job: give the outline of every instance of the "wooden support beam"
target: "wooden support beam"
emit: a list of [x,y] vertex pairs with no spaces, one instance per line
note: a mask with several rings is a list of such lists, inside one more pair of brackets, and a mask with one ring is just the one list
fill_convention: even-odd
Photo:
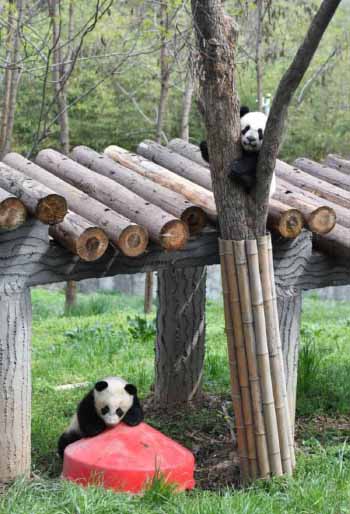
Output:
[[139,225],[135,224],[123,216],[115,212],[96,200],[92,198],[87,194],[72,186],[30,161],[16,153],[9,153],[4,157],[5,162],[24,173],[26,177],[30,177],[44,184],[48,187],[57,192],[64,195],[67,199],[70,209],[88,220],[96,226],[102,227],[112,242],[126,255],[133,257],[142,254],[146,249],[148,242],[148,234],[146,230]]
[[45,224],[55,224],[61,222],[66,214],[68,208],[65,198],[46,187],[36,180],[29,178],[16,169],[12,168],[3,162],[0,162],[0,187],[20,199],[31,214]]
[[27,210],[22,201],[17,198],[3,189],[0,188],[0,230],[14,230],[24,223],[27,218]]
[[165,211],[179,218],[187,224],[191,235],[195,235],[201,232],[204,227],[207,223],[207,217],[204,211],[199,207],[190,202],[185,197],[154,182],[132,170],[125,167],[117,163],[106,155],[102,155],[87,147],[83,146],[79,146],[74,148],[71,154],[72,158],[84,166],[120,184],[152,204],[156,205]]
[[[29,478],[31,461],[31,360],[30,356],[31,322],[31,307],[30,290],[25,288],[17,276],[8,276],[5,281],[0,275],[0,457],[0,485],[5,484],[21,476]],[[20,246],[19,239],[16,244]]]
[[156,206],[151,204],[119,184],[94,172],[61,154],[49,149],[40,151],[35,161],[41,166],[70,184],[80,189],[120,214],[145,227],[148,231],[151,239],[167,250],[174,250],[182,247],[186,244],[189,234],[186,224],[177,218]]

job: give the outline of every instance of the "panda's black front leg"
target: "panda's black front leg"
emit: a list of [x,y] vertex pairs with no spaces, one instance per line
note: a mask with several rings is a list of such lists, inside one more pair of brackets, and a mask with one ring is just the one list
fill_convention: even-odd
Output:
[[258,154],[253,153],[251,154],[244,154],[242,158],[232,162],[229,172],[229,177],[237,184],[245,188],[246,191],[249,192],[255,184],[256,180],[256,171],[258,156]]

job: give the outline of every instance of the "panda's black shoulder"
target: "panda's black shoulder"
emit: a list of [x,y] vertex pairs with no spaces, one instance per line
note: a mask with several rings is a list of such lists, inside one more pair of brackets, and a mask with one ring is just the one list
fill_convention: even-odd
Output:
[[99,416],[95,406],[94,391],[92,388],[85,396],[80,402],[78,406],[77,412],[77,416],[80,430],[83,436],[87,436],[90,437],[96,435],[104,430],[105,424],[103,420]]

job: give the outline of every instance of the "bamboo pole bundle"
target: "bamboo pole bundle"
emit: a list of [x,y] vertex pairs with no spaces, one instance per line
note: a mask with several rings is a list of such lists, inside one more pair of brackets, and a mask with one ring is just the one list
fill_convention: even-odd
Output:
[[126,255],[132,257],[136,257],[144,252],[148,243],[148,234],[145,228],[132,222],[104,205],[78,189],[68,184],[34,163],[15,153],[10,153],[5,156],[4,161],[14,168],[20,170],[25,176],[26,180],[30,180],[28,177],[35,179],[55,191],[64,195],[67,199],[70,209],[95,225],[103,228],[111,241]]
[[244,336],[251,393],[255,435],[259,473],[259,478],[268,478],[270,474],[270,469],[266,433],[265,424],[263,414],[263,408],[256,350],[256,344],[254,328],[254,323],[249,283],[249,278],[244,249],[241,245],[236,251],[236,255],[239,253],[236,263],[236,270],[238,285],[238,290],[241,307],[241,313],[243,332]]
[[134,154],[116,145],[111,145],[105,149],[104,153],[115,161],[143,176],[148,178],[154,182],[159,184],[180,194],[192,203],[201,207],[206,213],[210,220],[216,223],[217,219],[215,203],[212,193],[206,189],[175,173],[145,158],[140,155]]
[[250,473],[252,479],[256,479],[259,473],[256,450],[256,445],[253,418],[253,408],[250,388],[247,358],[245,346],[243,326],[238,286],[236,265],[233,250],[231,245],[231,253],[229,253],[229,248],[226,246],[226,277],[228,281],[230,294],[231,306],[231,314],[233,322],[233,329],[238,370],[238,375],[240,387],[243,409],[243,416],[245,429],[247,440],[247,451]]
[[335,154],[330,154],[326,157],[325,162],[325,164],[330,167],[336,169],[341,172],[347,175],[350,175],[350,160],[342,158],[342,157]]
[[142,198],[126,188],[106,177],[100,175],[59,153],[51,149],[47,149],[39,152],[36,158],[36,162],[51,173],[83,191],[110,208],[144,227],[148,230],[151,239],[159,244],[166,250],[176,250],[184,247],[188,239],[189,234],[187,226],[184,222]]
[[48,232],[54,239],[58,241],[71,252],[77,255],[83,260],[88,262],[95,261],[103,255],[107,249],[109,241],[107,236],[101,228],[94,226],[82,217],[69,210],[63,222],[50,227]]
[[14,230],[24,223],[25,223],[27,216],[27,211],[25,205],[17,198],[3,189],[0,188],[0,230]]
[[275,316],[274,304],[275,300],[271,276],[268,244],[269,236],[262,236],[257,241],[251,240],[246,242],[248,255],[258,255],[262,290],[266,325],[266,331],[269,353],[272,382],[279,436],[282,464],[284,473],[291,474],[295,455],[291,455],[291,446],[292,434],[291,430],[284,369],[283,360],[281,349],[280,336]]
[[346,190],[346,191],[350,191],[350,176],[343,173],[335,169],[308,159],[304,158],[299,158],[294,161],[293,165],[299,169],[314,177]]
[[67,212],[67,204],[65,198],[61,196],[39,182],[30,178],[19,171],[7,165],[7,161],[5,156],[4,162],[0,162],[0,187],[6,191],[14,195],[21,200],[29,212],[43,223],[51,225],[61,222],[64,218]]
[[114,161],[106,155],[102,155],[85,146],[79,146],[74,148],[71,154],[72,158],[84,166],[120,184],[138,195],[149,202],[163,209],[173,215],[179,218],[187,224],[191,235],[199,234],[207,223],[207,217],[204,211],[199,207],[191,203],[183,196],[149,180],[132,170],[128,169]]
[[160,165],[165,167],[183,177],[194,182],[211,191],[212,191],[212,186],[210,170],[174,152],[168,148],[161,145],[150,140],[145,140],[138,145],[137,149],[137,153],[148,159],[153,161]]
[[[279,436],[274,397],[266,328],[266,322],[259,265],[258,252],[252,252],[252,245],[247,244],[247,256],[249,275],[249,283],[244,286],[250,288],[256,341],[256,349],[262,393],[264,418],[267,436],[270,465],[272,473],[278,476],[283,474]],[[245,257],[244,241],[234,241],[235,254],[239,253],[242,257],[242,265]]]
[[[231,389],[235,421],[238,451],[241,472],[243,481],[249,481],[250,475],[247,446],[247,439],[243,415],[243,406],[238,374],[238,365],[235,346],[235,340],[236,334],[234,331],[235,324],[232,317],[231,294],[229,287],[228,274],[228,270],[232,263],[227,261],[231,261],[232,249],[232,243],[230,248],[230,242],[219,239],[219,249],[221,264],[222,285],[224,302],[225,328],[227,336],[228,353],[231,384]],[[239,312],[235,311],[235,320],[239,316]]]

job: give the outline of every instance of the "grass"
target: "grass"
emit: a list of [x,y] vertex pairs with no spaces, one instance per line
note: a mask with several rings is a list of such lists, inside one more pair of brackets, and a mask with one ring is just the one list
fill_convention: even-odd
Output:
[[[0,496],[0,514],[54,514],[165,513],[203,514],[240,513],[350,513],[350,450],[346,441],[347,433],[337,428],[337,417],[349,414],[350,390],[350,329],[349,302],[322,302],[311,296],[304,301],[301,348],[300,353],[297,412],[299,416],[306,416],[314,421],[299,430],[298,440],[299,446],[297,471],[293,479],[277,479],[243,490],[223,489],[218,492],[196,490],[185,494],[175,494],[160,480],[155,482],[143,497],[133,497],[91,487],[86,489],[58,480],[61,465],[56,454],[57,438],[67,423],[83,393],[81,389],[57,393],[55,386],[62,384],[92,381],[107,374],[119,374],[136,383],[143,398],[147,395],[153,381],[154,363],[154,313],[146,317],[142,313],[143,299],[114,294],[80,295],[77,308],[66,317],[63,312],[64,298],[62,293],[37,289],[32,291],[33,305],[33,415],[32,430],[34,479],[30,481],[16,481],[4,495]],[[207,340],[204,388],[211,393],[228,394],[229,385],[222,306],[218,303],[207,302]],[[320,434],[319,420],[323,416],[332,419],[331,427]],[[210,419],[207,412],[198,412],[197,422],[203,425]],[[182,425],[168,427],[172,435],[185,430]]]

